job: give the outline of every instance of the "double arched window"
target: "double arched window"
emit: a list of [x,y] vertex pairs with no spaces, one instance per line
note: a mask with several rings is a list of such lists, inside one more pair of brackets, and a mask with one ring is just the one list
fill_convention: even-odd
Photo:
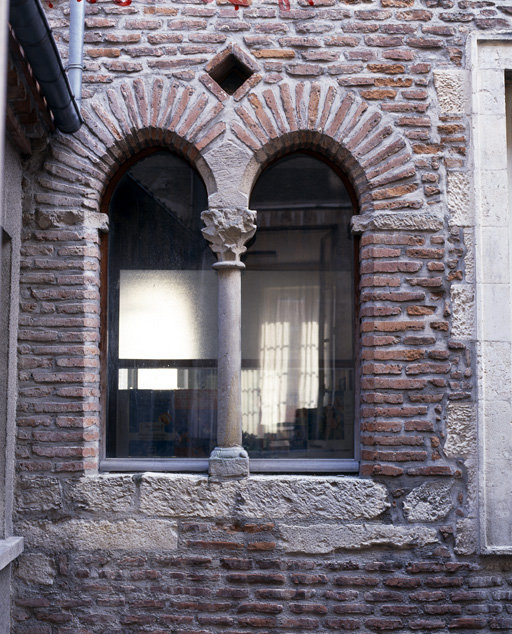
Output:
[[[323,470],[355,459],[356,343],[354,246],[349,224],[354,205],[342,178],[326,161],[305,152],[294,152],[274,162],[261,173],[251,194],[250,208],[257,210],[257,233],[247,245],[242,276],[242,366],[241,377],[243,445],[251,459],[251,470],[272,470],[270,461],[288,465],[290,470]],[[217,392],[217,284],[213,255],[201,232],[201,212],[207,208],[206,188],[198,174],[186,161],[166,151],[158,151],[132,165],[121,178],[111,198],[108,249],[108,397],[106,458],[166,460],[169,469],[202,469],[216,442]]]

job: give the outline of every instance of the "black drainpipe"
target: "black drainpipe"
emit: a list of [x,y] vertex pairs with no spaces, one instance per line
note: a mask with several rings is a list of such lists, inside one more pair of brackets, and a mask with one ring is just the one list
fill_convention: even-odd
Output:
[[14,31],[16,38],[21,45],[28,61],[46,99],[49,107],[53,114],[56,127],[64,133],[72,133],[77,131],[83,122],[79,110],[72,93],[61,60],[60,56],[45,15],[38,0],[10,0],[10,10],[9,21]]

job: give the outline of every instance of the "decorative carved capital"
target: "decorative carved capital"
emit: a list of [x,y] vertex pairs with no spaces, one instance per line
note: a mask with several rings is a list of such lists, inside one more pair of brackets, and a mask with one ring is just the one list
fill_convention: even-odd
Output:
[[244,268],[243,264],[240,260],[240,255],[246,251],[245,243],[253,236],[256,230],[256,211],[245,208],[211,208],[202,212],[201,217],[205,225],[201,232],[210,243],[211,249],[218,257],[217,268],[229,267]]

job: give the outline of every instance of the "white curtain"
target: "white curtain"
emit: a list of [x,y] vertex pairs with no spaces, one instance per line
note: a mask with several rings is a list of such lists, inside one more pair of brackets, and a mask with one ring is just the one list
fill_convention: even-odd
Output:
[[319,314],[319,287],[314,285],[265,288],[263,292],[259,339],[259,370],[245,370],[242,374],[242,404],[244,415],[244,430],[259,436],[277,431],[278,423],[294,423],[297,409],[317,407],[318,394]]

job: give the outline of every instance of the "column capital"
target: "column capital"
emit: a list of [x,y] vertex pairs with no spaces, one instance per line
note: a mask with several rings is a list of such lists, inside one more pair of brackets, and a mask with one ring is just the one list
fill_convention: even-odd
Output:
[[246,251],[245,243],[253,236],[256,230],[256,211],[245,208],[219,208],[213,207],[202,212],[201,217],[205,225],[202,231],[203,235],[210,243],[210,247],[219,259],[213,268],[244,268],[244,264],[240,260],[240,255]]

